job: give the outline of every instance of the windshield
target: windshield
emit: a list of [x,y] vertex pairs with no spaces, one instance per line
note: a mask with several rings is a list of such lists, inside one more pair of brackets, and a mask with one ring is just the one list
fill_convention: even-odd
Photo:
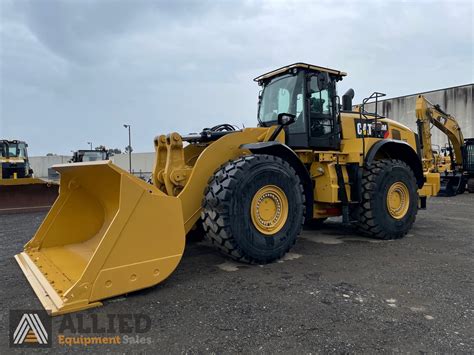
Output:
[[0,145],[0,156],[4,157],[8,157],[13,158],[11,157],[25,158],[26,156],[26,144],[24,143],[3,143],[1,144]]
[[82,161],[85,162],[90,161],[94,161],[105,160],[105,152],[99,151],[95,151],[97,152],[86,152],[84,153]]
[[293,129],[300,127],[304,130],[303,113],[303,83],[304,73],[301,72],[297,75],[287,75],[274,78],[270,82],[265,85],[260,101],[258,116],[259,121],[263,126],[268,126],[277,122],[279,112],[280,113],[288,113],[296,115],[296,122],[292,126]]

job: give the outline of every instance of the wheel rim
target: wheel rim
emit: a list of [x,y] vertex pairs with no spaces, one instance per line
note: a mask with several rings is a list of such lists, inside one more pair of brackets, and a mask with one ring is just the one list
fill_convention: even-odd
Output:
[[409,208],[410,202],[409,190],[406,185],[402,182],[396,182],[391,185],[388,191],[387,196],[387,205],[388,211],[391,216],[396,219],[402,219],[407,213]]
[[274,185],[266,185],[257,191],[252,199],[251,208],[251,215],[252,221],[256,229],[263,234],[268,235],[272,235],[280,231],[285,224],[288,216],[288,200],[282,189]]

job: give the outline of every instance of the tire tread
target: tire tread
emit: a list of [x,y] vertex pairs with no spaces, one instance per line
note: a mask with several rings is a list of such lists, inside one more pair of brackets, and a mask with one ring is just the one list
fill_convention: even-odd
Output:
[[292,172],[298,180],[298,184],[303,200],[303,212],[301,222],[297,232],[298,236],[304,222],[304,198],[303,187],[295,171],[287,162],[276,156],[259,154],[260,155],[246,155],[222,165],[209,180],[202,203],[202,209],[201,218],[207,238],[218,250],[237,261],[247,263],[268,263],[282,257],[294,245],[296,238],[293,241],[287,248],[282,250],[279,254],[265,260],[258,260],[247,255],[239,246],[233,236],[229,221],[230,217],[228,213],[232,195],[231,191],[242,179],[251,167],[261,162],[274,163],[279,163],[284,165],[287,170]]
[[362,200],[359,206],[356,217],[357,221],[355,224],[356,228],[361,234],[377,239],[387,240],[403,238],[411,228],[416,218],[416,209],[415,212],[415,216],[408,221],[409,225],[401,231],[399,233],[393,234],[388,233],[382,225],[377,220],[373,211],[372,201],[373,201],[377,192],[377,186],[376,182],[377,178],[384,170],[389,169],[394,165],[403,166],[409,174],[414,185],[416,186],[416,179],[414,174],[410,167],[403,161],[395,159],[384,159],[382,160],[377,160],[368,165],[364,170],[362,178]]

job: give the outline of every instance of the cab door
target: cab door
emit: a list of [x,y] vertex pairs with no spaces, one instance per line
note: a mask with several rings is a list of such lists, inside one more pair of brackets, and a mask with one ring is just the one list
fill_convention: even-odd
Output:
[[335,82],[325,73],[322,74],[313,74],[308,78],[307,93],[307,107],[309,132],[309,145],[311,148],[318,149],[336,150],[340,149],[340,131],[337,111]]

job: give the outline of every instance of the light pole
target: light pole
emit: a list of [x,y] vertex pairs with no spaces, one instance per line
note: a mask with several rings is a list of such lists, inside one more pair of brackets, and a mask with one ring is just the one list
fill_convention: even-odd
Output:
[[128,127],[128,134],[129,142],[128,146],[129,162],[129,172],[132,173],[131,152],[132,154],[131,139],[131,125],[127,124],[122,125],[127,129]]
[[87,142],[90,146],[90,150],[94,150],[92,148],[92,142]]

